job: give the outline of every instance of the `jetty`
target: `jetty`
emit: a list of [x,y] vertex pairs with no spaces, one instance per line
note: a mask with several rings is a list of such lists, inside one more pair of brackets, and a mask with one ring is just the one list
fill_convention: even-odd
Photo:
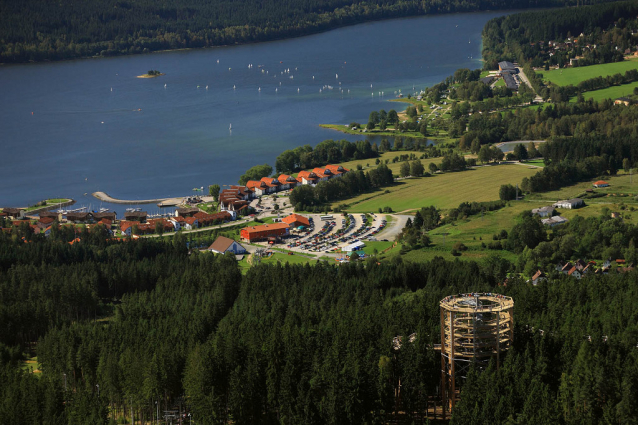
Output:
[[94,197],[102,201],[111,203],[120,204],[145,204],[158,203],[166,201],[173,199],[174,198],[160,198],[156,199],[136,200],[127,200],[117,199],[110,196],[107,193],[100,191],[92,193]]

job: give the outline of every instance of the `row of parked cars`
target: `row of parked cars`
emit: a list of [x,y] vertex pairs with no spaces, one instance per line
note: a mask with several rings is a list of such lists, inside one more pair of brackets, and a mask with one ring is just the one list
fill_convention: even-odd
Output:
[[[289,248],[300,248],[304,250],[315,252],[324,251],[328,253],[331,252],[340,251],[339,245],[346,243],[354,243],[365,237],[372,237],[385,228],[386,224],[386,220],[382,220],[380,226],[375,228],[367,225],[367,218],[365,214],[360,214],[361,223],[355,231],[356,221],[354,215],[350,214],[347,220],[342,217],[342,229],[332,234],[331,233],[336,225],[336,221],[326,221],[318,233],[310,236],[292,237],[295,239],[286,246]],[[307,233],[312,233],[314,226],[311,220],[311,228]],[[376,217],[372,215],[373,219]]]

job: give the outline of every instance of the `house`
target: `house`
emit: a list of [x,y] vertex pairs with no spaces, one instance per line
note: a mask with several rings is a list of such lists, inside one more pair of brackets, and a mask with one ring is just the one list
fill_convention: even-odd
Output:
[[195,217],[185,217],[183,227],[188,230],[190,230],[195,229],[199,227],[199,220]]
[[196,207],[186,207],[184,208],[177,208],[175,212],[175,216],[178,217],[191,217],[195,215],[196,213],[200,212],[200,209]]
[[45,229],[51,226],[55,220],[55,218],[49,217],[40,217],[37,224],[40,228]]
[[570,263],[572,262],[566,262],[561,269],[561,271],[563,274],[567,274],[574,266]]
[[310,222],[309,222],[308,218],[305,217],[301,215],[292,213],[294,214],[292,214],[283,218],[282,221],[283,222],[287,224],[292,228],[296,228],[301,226],[308,227],[310,226]]
[[518,84],[514,78],[511,74],[503,74],[503,77],[506,87],[511,90],[516,91],[518,90]]
[[279,185],[280,187],[280,182],[275,178],[268,177],[264,177],[260,180],[265,186],[265,193],[268,194],[277,192],[280,190]]
[[556,208],[560,208],[573,209],[578,208],[584,206],[584,202],[582,199],[578,198],[574,198],[574,199],[567,200],[563,200],[559,201],[552,205]]
[[620,97],[614,100],[614,102],[615,105],[623,105],[628,106],[634,103],[635,102],[631,99],[627,97]]
[[13,219],[20,219],[24,218],[25,213],[24,210],[17,208],[3,208],[3,212],[9,217]]
[[[200,227],[208,226],[213,224],[217,221],[229,221],[234,219],[235,215],[228,211],[223,211],[219,213],[211,214],[201,212],[197,213],[193,218],[196,218]],[[245,200],[241,202],[246,202]]]
[[587,267],[588,263],[587,263],[581,259],[579,259],[574,263],[574,267],[575,267],[580,271],[584,270]]
[[246,187],[253,191],[253,193],[257,196],[261,196],[267,193],[267,186],[261,181],[257,181],[251,180],[246,183]]
[[133,211],[131,212],[125,212],[124,217],[125,221],[137,221],[141,223],[142,223],[146,222],[147,216],[147,212],[143,211]]
[[541,270],[537,270],[537,271],[532,277],[532,283],[535,287],[539,283],[546,280],[546,276],[545,275]]
[[277,238],[287,236],[289,235],[289,226],[285,223],[274,223],[272,224],[267,224],[242,228],[240,234],[242,239],[249,242],[257,241],[272,238]]
[[508,61],[502,61],[498,63],[499,71],[504,72],[517,72],[517,70],[516,66],[512,63]]
[[576,267],[572,267],[567,273],[567,275],[580,279],[582,278],[582,273]]
[[483,84],[488,85],[489,85],[497,78],[493,76],[488,76],[486,77],[480,79],[480,80]]
[[597,182],[593,183],[593,186],[597,188],[606,187],[610,186],[608,185],[610,184],[604,181],[600,180],[601,181],[595,181]]
[[154,233],[155,232],[157,227],[160,226],[163,228],[164,232],[171,232],[176,230],[172,221],[171,220],[167,220],[163,218],[158,218],[160,219],[153,219],[149,220],[147,224],[152,231],[148,232],[150,233]]
[[237,255],[244,254],[248,251],[240,244],[232,239],[221,236],[219,236],[208,249],[209,251],[220,254],[224,254],[227,252],[231,252]]
[[280,181],[280,187],[282,190],[294,188],[298,183],[297,179],[289,175],[283,174],[281,174],[278,178],[279,183]]
[[109,235],[112,235],[113,233],[111,229],[112,225],[112,221],[108,219],[103,219],[96,223],[96,226],[100,225],[102,226],[108,231]]
[[99,221],[105,219],[109,220],[112,222],[116,220],[117,214],[114,212],[101,212],[99,213],[93,213],[93,216],[94,220]]
[[546,206],[540,208],[532,209],[531,213],[533,214],[531,215],[538,215],[541,217],[550,217],[554,216],[555,208],[551,206]]
[[70,222],[80,223],[84,223],[93,221],[93,217],[92,213],[88,212],[70,212],[66,214],[66,220]]
[[560,216],[554,216],[549,218],[543,219],[541,220],[542,224],[552,227],[568,222],[569,221],[565,218]]
[[297,181],[302,184],[307,185],[307,184],[314,185],[319,181],[319,177],[313,172],[303,170],[299,172],[297,177]]
[[173,224],[176,230],[177,231],[181,229],[184,225],[185,224],[185,220],[184,217],[174,217],[169,220],[173,221]]
[[137,222],[127,221],[121,221],[120,224],[120,230],[122,234],[123,235],[127,236],[131,236],[132,234],[133,226],[138,224]]
[[60,213],[53,211],[43,211],[39,213],[39,217],[41,218],[46,217],[50,217],[54,219],[58,219],[58,221],[62,221],[62,216]]

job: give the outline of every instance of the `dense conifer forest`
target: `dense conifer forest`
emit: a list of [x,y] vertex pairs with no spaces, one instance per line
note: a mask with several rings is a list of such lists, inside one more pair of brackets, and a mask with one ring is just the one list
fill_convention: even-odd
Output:
[[[630,423],[638,416],[638,326],[635,307],[636,273],[592,277],[579,281],[558,274],[536,287],[513,278],[505,288],[499,285],[512,265],[496,255],[483,263],[434,261],[420,264],[370,261],[343,265],[255,266],[243,277],[233,257],[186,252],[181,239],[96,243],[90,240],[70,245],[62,241],[36,239],[29,243],[7,235],[0,240],[0,317],[4,326],[0,341],[0,418],[9,423],[108,423],[115,415],[151,419],[158,400],[161,410],[181,407],[203,423],[385,423],[389,421],[424,422],[424,410],[440,383],[440,357],[432,346],[440,340],[438,301],[447,295],[472,291],[501,292],[515,298],[515,341],[501,368],[469,375],[452,421],[456,424],[482,423]],[[21,370],[22,353],[32,348],[37,353],[41,374]],[[395,336],[416,333],[417,339],[396,351],[391,343]],[[401,377],[401,404],[395,402],[394,391]]]
[[416,15],[486,10],[573,5],[578,0],[451,0],[447,1],[375,0],[364,2],[349,0],[299,0],[291,1],[271,0],[267,1],[243,0],[230,2],[218,0],[203,2],[188,0],[159,1],[93,0],[89,1],[69,0],[54,2],[43,0],[28,0],[24,2],[1,0],[0,5],[0,62],[18,62],[67,59],[80,57],[131,54],[170,49],[206,47],[271,40],[314,33],[337,27],[366,21]]
[[[535,67],[546,65],[562,65],[569,64],[569,59],[579,55],[585,55],[581,60],[581,65],[622,61],[622,54],[625,49],[635,47],[636,41],[634,35],[638,25],[636,18],[638,11],[638,4],[632,1],[609,3],[583,7],[521,13],[493,19],[488,22],[483,31],[483,57],[485,61],[485,69],[496,69],[499,61],[506,60],[517,61],[521,64],[530,64]],[[578,39],[580,48],[570,49],[571,56],[555,50],[549,41],[563,42]],[[596,45],[596,49],[583,51],[585,45]]]

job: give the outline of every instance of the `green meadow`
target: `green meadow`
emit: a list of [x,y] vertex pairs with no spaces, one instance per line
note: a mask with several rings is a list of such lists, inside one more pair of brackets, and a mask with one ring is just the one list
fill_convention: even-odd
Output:
[[[348,212],[376,212],[380,208],[389,206],[396,212],[409,211],[432,205],[442,209],[456,208],[462,202],[477,202],[499,200],[499,187],[503,184],[518,184],[525,177],[529,177],[537,173],[538,169],[520,165],[511,164],[484,167],[458,172],[453,172],[436,174],[430,177],[410,178],[398,181],[393,186],[380,189],[376,191],[363,194],[348,200],[335,201],[334,206],[344,203],[349,204]],[[425,169],[431,160],[424,160]]]
[[619,73],[623,74],[628,70],[638,68],[638,59],[631,59],[619,62],[580,67],[557,69],[546,71],[537,71],[543,75],[543,79],[557,85],[562,86],[571,84],[576,85],[582,81],[601,76],[607,76]]

